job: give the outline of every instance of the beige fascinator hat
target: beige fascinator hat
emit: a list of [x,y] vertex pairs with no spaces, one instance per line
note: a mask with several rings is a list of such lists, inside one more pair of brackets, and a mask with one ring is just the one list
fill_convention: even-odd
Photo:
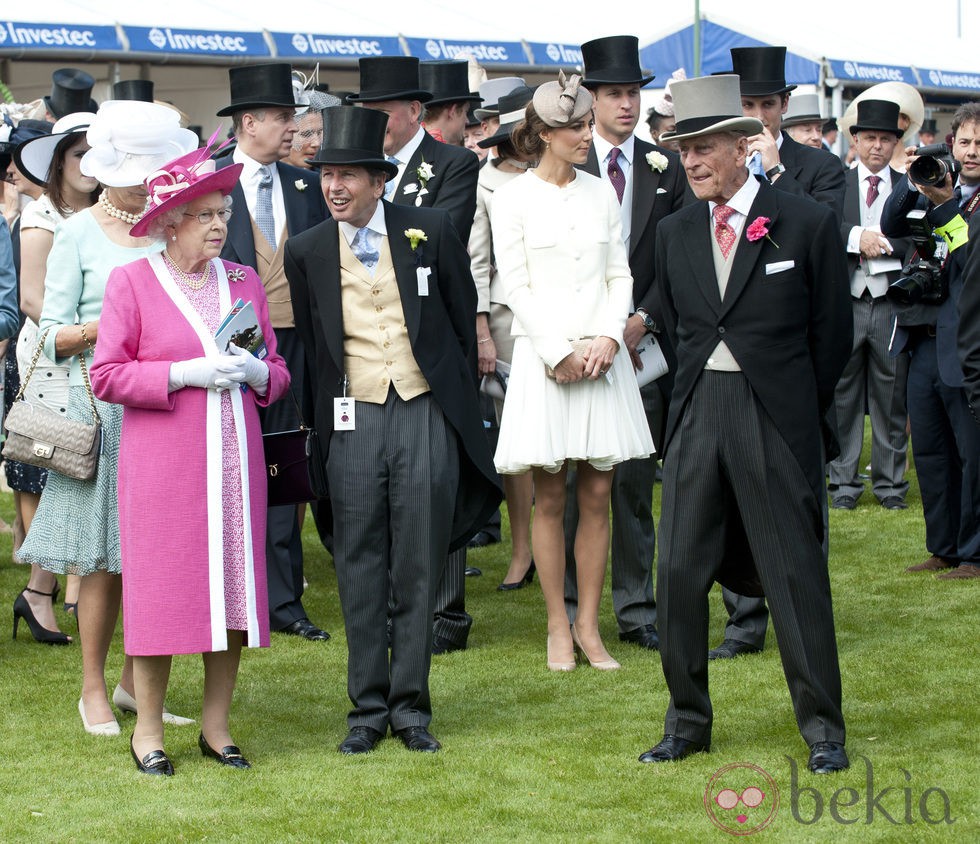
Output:
[[559,71],[558,80],[540,85],[535,92],[532,101],[536,112],[545,124],[552,128],[562,128],[574,123],[592,112],[594,99],[592,93],[581,85],[582,77],[575,73],[567,80],[563,71]]

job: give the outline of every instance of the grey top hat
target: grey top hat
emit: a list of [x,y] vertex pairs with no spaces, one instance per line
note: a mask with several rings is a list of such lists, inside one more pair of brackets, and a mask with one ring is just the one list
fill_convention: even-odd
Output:
[[131,100],[147,102],[153,102],[154,98],[153,94],[154,84],[151,80],[134,79],[119,81],[113,85],[113,100]]
[[227,116],[243,110],[267,107],[294,107],[291,66],[287,63],[263,63],[229,68],[231,103],[217,112],[217,116]]
[[525,86],[525,80],[520,77],[500,77],[493,79],[489,79],[480,85],[479,94],[483,101],[482,107],[474,109],[475,116],[481,120],[499,116],[498,101],[504,95],[512,92],[519,87]]
[[312,166],[329,165],[356,165],[384,171],[388,181],[398,173],[398,166],[387,160],[383,151],[388,117],[382,112],[374,109],[348,108],[336,106],[327,108],[320,112],[323,120],[323,142],[315,156],[306,162]]
[[58,119],[68,114],[78,112],[96,112],[98,107],[96,102],[90,97],[95,81],[91,75],[81,70],[70,68],[60,68],[52,73],[52,89],[51,94],[43,98],[46,109]]
[[824,119],[820,113],[820,96],[814,93],[809,94],[793,94],[790,98],[787,110],[783,116],[780,125],[784,128],[810,123],[823,123]]
[[359,93],[347,96],[347,102],[378,102],[396,100],[418,101],[424,103],[432,100],[432,94],[419,85],[419,60],[414,57],[395,56],[393,57],[368,57],[359,59],[360,85]]
[[652,75],[645,75],[639,64],[639,53],[638,38],[633,35],[618,35],[595,39],[581,45],[584,71],[583,86],[592,87],[604,84],[633,84],[646,85],[656,77]]
[[499,98],[499,114],[500,124],[495,134],[478,142],[478,146],[485,149],[493,147],[510,138],[512,132],[525,119],[526,105],[533,100],[534,90],[526,85],[522,85],[509,93]]
[[725,131],[731,131],[754,135],[762,133],[763,125],[759,119],[744,116],[742,112],[739,76],[728,74],[674,81],[670,86],[674,105],[676,129],[672,132],[667,132],[660,136],[661,140],[682,140]]
[[455,102],[482,102],[482,97],[469,91],[468,62],[460,60],[450,60],[446,61],[422,61],[419,66],[419,82],[422,89],[430,92],[433,96],[425,105],[430,106]]

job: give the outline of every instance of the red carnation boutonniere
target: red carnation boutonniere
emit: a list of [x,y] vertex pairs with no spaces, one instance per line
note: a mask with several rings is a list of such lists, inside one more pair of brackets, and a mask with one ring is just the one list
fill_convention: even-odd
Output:
[[747,239],[751,242],[755,242],[763,238],[772,243],[778,250],[779,246],[769,235],[768,223],[772,222],[770,218],[759,216],[748,227],[746,233]]
[[227,276],[230,282],[243,282],[246,278],[246,274],[244,270],[240,269],[236,269],[228,272]]

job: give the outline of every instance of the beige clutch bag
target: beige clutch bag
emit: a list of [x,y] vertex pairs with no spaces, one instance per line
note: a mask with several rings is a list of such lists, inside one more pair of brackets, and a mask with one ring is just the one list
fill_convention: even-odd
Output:
[[[593,336],[570,340],[573,351],[583,356],[594,338]],[[547,377],[556,381],[555,370],[546,364],[545,366]]]

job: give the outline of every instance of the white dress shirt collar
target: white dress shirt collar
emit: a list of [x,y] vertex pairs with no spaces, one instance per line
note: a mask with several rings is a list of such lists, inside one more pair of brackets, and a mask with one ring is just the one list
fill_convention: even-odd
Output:
[[[751,209],[760,188],[759,182],[750,173],[745,182],[736,193],[724,204],[736,211],[729,219],[729,224],[738,235]],[[713,211],[718,203],[708,201],[709,222],[714,225]]]
[[[383,201],[378,200],[374,213],[366,226],[370,231],[382,236],[386,236],[387,232]],[[351,243],[359,230],[359,227],[345,221],[340,221],[339,226],[349,244]]]

